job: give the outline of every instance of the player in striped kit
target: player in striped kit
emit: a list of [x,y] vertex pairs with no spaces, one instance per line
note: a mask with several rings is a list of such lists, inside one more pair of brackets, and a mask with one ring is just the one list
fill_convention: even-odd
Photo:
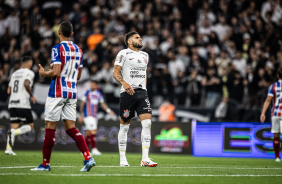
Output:
[[280,154],[279,156],[280,148],[280,135],[282,131],[282,100],[281,102],[282,94],[282,68],[279,68],[277,72],[278,81],[272,84],[269,88],[268,94],[263,106],[262,112],[260,118],[262,124],[265,120],[265,114],[272,100],[273,100],[273,104],[271,112],[271,116],[272,124],[271,132],[274,133],[273,143],[273,147],[275,155],[275,160],[276,162],[280,162]]
[[76,83],[80,78],[83,65],[83,54],[80,48],[69,39],[73,34],[73,28],[71,23],[65,20],[60,26],[58,32],[61,43],[52,48],[51,57],[51,70],[45,71],[39,63],[39,73],[41,77],[47,77],[52,78],[48,95],[45,106],[45,137],[43,145],[43,163],[36,168],[30,170],[41,171],[50,171],[50,161],[52,149],[55,143],[55,132],[57,125],[57,121],[63,120],[66,132],[76,143],[76,145],[82,153],[85,159],[83,168],[79,171],[88,171],[97,164],[91,156],[85,141],[82,135],[75,127],[77,98],[77,92]]
[[97,81],[91,80],[90,85],[90,90],[87,90],[85,94],[81,100],[80,109],[80,116],[79,121],[80,123],[84,122],[86,130],[86,135],[85,139],[87,144],[91,143],[92,148],[91,150],[91,154],[97,156],[101,155],[100,151],[96,148],[96,144],[97,122],[98,105],[100,104],[103,110],[112,115],[114,115],[114,113],[107,105],[104,101],[103,95],[102,94],[100,90],[99,92]]

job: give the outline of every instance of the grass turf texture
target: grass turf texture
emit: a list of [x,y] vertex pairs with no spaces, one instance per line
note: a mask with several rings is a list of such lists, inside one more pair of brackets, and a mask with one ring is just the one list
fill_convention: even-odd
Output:
[[134,154],[128,153],[127,157],[130,167],[119,167],[119,157],[118,153],[103,153],[103,155],[95,158],[97,166],[92,168],[90,172],[79,172],[83,164],[83,156],[78,152],[63,152],[53,151],[51,159],[51,171],[30,171],[30,169],[39,165],[42,161],[42,155],[40,151],[16,151],[17,156],[4,155],[4,150],[0,156],[0,183],[7,184],[14,184],[18,183],[25,184],[41,183],[39,184],[49,183],[58,184],[63,183],[76,184],[97,183],[111,183],[118,184],[131,183],[135,184],[142,183],[158,183],[162,184],[171,183],[210,183],[214,183],[218,184],[223,183],[277,183],[281,183],[282,175],[282,162],[278,163],[274,162],[274,159],[221,158],[216,158],[194,157],[186,155],[156,154],[149,154],[159,164],[156,168],[140,167],[141,154]]

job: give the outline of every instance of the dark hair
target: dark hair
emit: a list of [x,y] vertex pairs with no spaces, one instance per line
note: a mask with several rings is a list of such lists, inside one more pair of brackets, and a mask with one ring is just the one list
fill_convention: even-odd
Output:
[[132,32],[127,32],[129,33],[125,34],[124,38],[124,42],[127,47],[128,47],[128,42],[127,44],[129,37],[130,39],[133,35],[138,34],[139,34],[139,33],[135,31],[130,31]]
[[29,61],[33,59],[32,58],[31,56],[24,56],[21,58],[21,62],[24,63]]
[[98,84],[98,81],[93,79],[92,79],[89,81],[97,84]]
[[278,67],[277,74],[279,79],[282,79],[282,67],[280,67],[279,69]]
[[72,32],[73,32],[73,28],[72,24],[68,21],[65,21],[61,23],[60,26],[60,30],[63,36],[66,37],[70,37]]

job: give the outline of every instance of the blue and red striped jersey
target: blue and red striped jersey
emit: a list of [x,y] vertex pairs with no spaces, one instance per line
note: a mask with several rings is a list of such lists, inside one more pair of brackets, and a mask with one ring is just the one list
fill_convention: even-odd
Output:
[[91,116],[97,118],[98,107],[99,103],[104,102],[104,99],[102,94],[101,91],[97,90],[91,91],[92,90],[87,90],[85,94],[81,100],[85,102],[85,105],[83,110],[84,114],[84,117]]
[[269,87],[268,96],[272,96],[273,98],[273,104],[271,114],[272,112],[272,116],[281,116],[282,114],[282,100],[281,102],[282,94],[282,81],[280,80],[274,83]]
[[65,98],[76,99],[77,97],[77,87],[76,89],[77,78],[78,72],[80,67],[83,67],[83,53],[81,49],[74,43],[71,41],[62,41],[61,43],[53,47],[51,53],[51,64],[60,64],[61,66],[61,74],[59,77],[53,78],[51,82],[48,96],[50,97],[57,98]]

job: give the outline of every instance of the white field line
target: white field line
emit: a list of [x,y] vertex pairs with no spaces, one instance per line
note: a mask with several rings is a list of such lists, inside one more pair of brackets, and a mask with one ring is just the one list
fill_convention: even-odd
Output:
[[138,176],[145,177],[276,177],[282,177],[282,175],[239,175],[214,175],[196,174],[48,174],[48,172],[44,172],[47,174],[40,173],[38,173],[43,171],[41,171],[37,172],[35,171],[33,172],[38,174],[28,173],[0,173],[0,176],[8,176],[12,175],[17,176],[27,175],[36,176],[61,176],[72,177],[91,176],[89,177],[97,176],[95,177],[99,176],[103,177],[108,176],[127,177],[134,177]]
[[[160,166],[156,168],[160,168],[183,169],[230,169],[235,170],[233,169],[242,170],[282,170],[282,166],[281,168],[244,168],[222,167],[160,167]],[[12,169],[27,168],[38,167],[36,166],[15,166],[13,167],[0,167],[0,169]],[[80,167],[82,166],[51,166],[51,168],[57,167],[58,168],[62,167],[63,168]],[[113,168],[120,167],[122,166],[96,166],[94,167],[103,168]],[[129,167],[123,167],[124,168],[141,167],[139,166],[131,166]]]

